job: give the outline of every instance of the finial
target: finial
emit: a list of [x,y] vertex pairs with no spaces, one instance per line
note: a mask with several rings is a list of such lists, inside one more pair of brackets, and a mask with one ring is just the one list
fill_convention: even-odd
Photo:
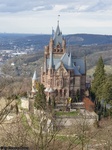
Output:
[[59,24],[59,19],[60,15],[58,15],[58,26]]

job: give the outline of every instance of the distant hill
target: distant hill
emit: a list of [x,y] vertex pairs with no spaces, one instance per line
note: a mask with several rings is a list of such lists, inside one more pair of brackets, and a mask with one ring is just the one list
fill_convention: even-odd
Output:
[[[36,68],[38,77],[40,77],[40,71],[42,66],[43,68],[43,61],[44,51],[41,50],[34,54],[30,54],[17,57],[13,58],[5,63],[2,68],[3,73],[7,74],[11,76],[23,76],[32,77],[33,73]],[[108,66],[106,69],[107,73],[111,73],[112,63],[112,45],[110,44],[106,44],[108,45],[100,45],[82,46],[78,46],[76,45],[72,46],[71,53],[72,51],[72,56],[75,57],[82,58],[86,57],[87,68],[88,72],[86,72],[90,75],[92,75],[94,70],[93,68],[92,70],[90,69],[97,65],[96,64],[100,56],[102,56],[104,61],[104,64]],[[11,66],[12,61],[13,62],[15,63],[15,66]]]
[[9,50],[13,50],[15,46],[21,49],[25,49],[25,48],[33,46],[34,48],[35,46],[35,50],[42,50],[43,48],[48,42],[51,36],[52,35],[37,34],[39,35],[35,34],[21,34],[5,33],[0,33],[0,50],[4,50],[8,49]]
[[68,40],[70,45],[75,45],[73,44],[78,45],[95,45],[108,44],[112,44],[112,35],[104,35],[90,34],[74,34],[72,35],[68,35],[66,36],[67,42]]
[[[44,46],[49,44],[49,42],[51,35],[46,35],[40,34],[42,35],[30,34],[8,34],[4,33],[6,34],[0,34],[0,49],[13,49],[14,46],[16,46],[20,48],[20,49],[24,49],[32,45],[35,47],[35,54],[24,55],[16,58],[12,58],[12,60],[10,60],[2,67],[2,71],[6,74],[8,74],[12,76],[27,76],[31,77],[33,73],[34,70],[37,69],[37,73],[39,77],[40,75],[40,69],[43,65]],[[69,35],[63,36],[66,38],[67,44],[67,50],[68,52],[71,51],[73,57],[85,57],[86,55],[87,69],[88,70],[94,67],[100,56],[102,56],[104,61],[104,64],[109,66],[110,68],[112,64],[112,35],[103,35],[83,34],[75,34],[73,35]],[[15,62],[15,66],[11,66],[11,62]]]
[[[43,50],[44,46],[47,45],[48,45],[48,43],[51,37],[51,35],[43,34],[17,34],[9,33],[11,34],[5,33],[0,33],[0,48],[1,50],[6,49],[13,49],[15,45],[16,46],[20,48],[25,48],[32,45],[35,47],[35,50]],[[91,45],[97,45],[108,44],[112,44],[112,35],[103,35],[87,34],[73,34],[69,35],[64,35],[65,40],[66,38],[67,46],[70,45],[84,45],[82,46]]]

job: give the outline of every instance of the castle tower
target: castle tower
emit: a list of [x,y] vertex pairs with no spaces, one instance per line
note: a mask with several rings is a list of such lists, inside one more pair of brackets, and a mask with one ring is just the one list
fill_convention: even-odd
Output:
[[32,78],[32,93],[34,93],[35,94],[37,90],[36,89],[37,76],[37,74],[35,70]]
[[32,78],[32,89],[30,94],[28,95],[29,99],[29,112],[34,113],[34,107],[35,95],[37,91],[36,86],[37,78],[37,74],[35,70]]
[[66,42],[62,35],[62,33],[59,26],[59,20],[57,23],[56,33],[55,31],[47,46],[45,46],[44,56],[44,60],[43,69],[41,72],[41,82],[45,87],[45,92],[48,100],[50,96],[51,97],[55,97],[59,103],[63,102],[64,104],[68,97],[71,97],[74,102],[75,100],[76,95],[78,90],[80,94],[83,94],[83,91],[85,91],[86,75],[86,67],[85,60],[83,59],[78,59],[74,57],[72,57],[72,53],[71,52],[69,53],[66,52]]
[[52,46],[50,50],[49,63],[49,68],[50,70],[53,69],[53,57]]

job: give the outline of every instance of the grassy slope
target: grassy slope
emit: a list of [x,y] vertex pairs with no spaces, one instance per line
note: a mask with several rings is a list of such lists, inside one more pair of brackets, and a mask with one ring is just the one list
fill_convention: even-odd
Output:
[[[107,74],[112,74],[112,66],[110,65],[105,65],[105,70]],[[93,75],[95,71],[95,66],[91,68],[92,69],[87,70],[87,75],[93,76]]]

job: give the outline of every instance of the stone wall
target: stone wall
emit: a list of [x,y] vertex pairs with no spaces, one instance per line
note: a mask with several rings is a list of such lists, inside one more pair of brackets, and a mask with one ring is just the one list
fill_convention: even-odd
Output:
[[28,98],[22,97],[21,100],[21,106],[24,110],[25,109],[29,110],[29,102]]
[[67,117],[67,116],[56,117],[56,125],[59,127],[63,127],[61,126],[67,127],[77,125],[82,125],[95,126],[98,122],[98,115],[94,112],[87,114],[87,111],[85,114],[81,115]]

